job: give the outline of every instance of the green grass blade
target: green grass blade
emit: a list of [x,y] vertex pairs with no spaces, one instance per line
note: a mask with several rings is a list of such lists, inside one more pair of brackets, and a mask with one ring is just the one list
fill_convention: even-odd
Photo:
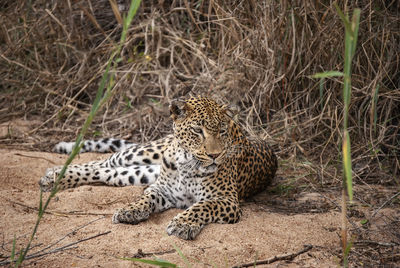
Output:
[[317,73],[311,76],[313,78],[324,78],[335,77],[339,77],[343,76],[343,73],[338,71],[326,71],[328,72]]
[[183,260],[185,263],[187,268],[188,267],[192,267],[192,266],[187,258],[182,252],[179,247],[178,247],[173,243],[171,242],[172,245],[177,252]]
[[353,198],[352,179],[352,170],[351,157],[350,138],[349,134],[347,130],[344,130],[343,144],[342,147],[344,171],[346,182],[347,190],[350,202],[351,202]]
[[325,78],[321,78],[320,80],[319,87],[320,103],[321,113],[323,110],[324,104],[324,100],[323,96],[324,94],[324,90]]
[[353,244],[351,240],[347,245],[344,252],[343,261],[343,267],[346,268],[348,267],[348,257]]
[[349,33],[346,32],[345,37],[345,52],[344,73],[344,79],[343,90],[344,112],[344,119],[343,121],[344,129],[347,129],[348,125],[348,118],[349,110],[348,112],[349,107],[351,92],[351,41],[350,43]]
[[40,194],[38,213],[39,214],[42,212],[43,208],[43,192],[41,188],[40,190]]
[[338,3],[334,3],[334,5],[339,16],[343,23],[345,27],[345,31],[347,32],[351,32],[351,25],[347,15],[344,14],[337,4]]
[[355,8],[357,9],[354,9],[351,23],[352,37],[352,44],[353,44],[351,53],[352,57],[354,56],[357,42],[358,38],[358,34],[360,17],[361,10],[359,8]]
[[123,32],[125,32],[125,35],[121,35],[121,40],[123,41],[125,40],[124,36],[126,36],[126,34],[127,30],[133,19],[136,14],[141,2],[141,0],[132,0],[130,6],[128,13],[128,15],[126,19],[124,19],[123,28]]

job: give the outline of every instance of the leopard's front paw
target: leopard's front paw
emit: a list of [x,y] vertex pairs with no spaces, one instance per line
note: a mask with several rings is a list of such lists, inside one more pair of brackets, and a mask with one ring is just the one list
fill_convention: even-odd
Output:
[[43,192],[49,192],[53,189],[55,181],[57,178],[58,174],[59,174],[57,170],[60,170],[57,168],[48,168],[46,171],[45,175],[40,179],[39,184],[40,187]]
[[187,240],[193,240],[200,232],[203,226],[197,223],[185,221],[181,218],[179,218],[179,215],[173,219],[168,225],[167,227],[167,231],[168,235],[174,235],[182,239]]
[[118,209],[114,214],[112,218],[112,223],[116,224],[118,223],[137,224],[142,221],[146,220],[150,215],[150,212],[146,211],[142,211],[135,209]]

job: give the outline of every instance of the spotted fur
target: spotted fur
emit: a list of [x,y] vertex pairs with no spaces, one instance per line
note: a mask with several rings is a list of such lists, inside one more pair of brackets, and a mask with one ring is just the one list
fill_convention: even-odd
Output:
[[[112,219],[113,223],[123,223],[136,224],[147,219],[153,213],[160,212],[174,207],[186,210],[174,217],[167,227],[167,233],[185,239],[194,239],[205,225],[211,223],[236,223],[240,218],[239,200],[249,197],[263,190],[272,181],[277,169],[277,158],[264,141],[251,141],[244,135],[239,126],[230,116],[227,108],[210,99],[201,97],[193,98],[183,101],[174,101],[170,107],[174,133],[160,140],[144,145],[131,144],[129,149],[116,153],[104,161],[96,162],[70,167],[61,182],[60,188],[64,189],[84,184],[101,183],[118,186],[138,185],[145,176],[150,186],[146,188],[139,200],[115,212]],[[48,190],[53,187],[54,177],[59,170],[49,172],[40,181],[41,189]]]
[[[106,138],[98,140],[88,140],[84,141],[80,150],[80,153],[89,152],[98,152],[102,153],[111,152],[123,151],[129,148],[138,145],[128,141],[112,138]],[[73,142],[59,142],[53,149],[53,151],[59,153],[63,154],[67,154],[71,153],[74,147],[75,143]]]

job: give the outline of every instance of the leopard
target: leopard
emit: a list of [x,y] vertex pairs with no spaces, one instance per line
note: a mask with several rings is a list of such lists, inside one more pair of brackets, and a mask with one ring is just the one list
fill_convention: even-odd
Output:
[[[275,177],[278,166],[277,156],[265,140],[247,137],[228,105],[223,105],[208,97],[197,96],[172,100],[170,104],[173,134],[168,135],[161,139],[142,144],[138,144],[116,139],[89,140],[84,142],[81,151],[117,151],[104,160],[69,166],[56,188],[60,190],[91,184],[103,184],[113,186],[146,185],[143,193],[137,200],[115,211],[112,217],[112,222],[136,225],[148,219],[152,214],[159,213],[171,208],[184,209],[169,222],[166,228],[167,234],[176,236],[185,240],[194,240],[204,227],[211,223],[233,224],[238,222],[242,214],[240,202],[265,190]],[[55,179],[60,172],[61,167],[49,168],[39,182],[42,191],[51,191],[55,185]],[[73,143],[59,143],[55,148],[55,152],[68,153],[73,149]]]

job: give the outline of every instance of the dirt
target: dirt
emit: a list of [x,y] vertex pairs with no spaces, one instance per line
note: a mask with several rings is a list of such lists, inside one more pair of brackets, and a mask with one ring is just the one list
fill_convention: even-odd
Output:
[[[340,226],[340,213],[332,205],[322,206],[321,194],[309,193],[297,199],[296,203],[311,204],[307,209],[285,211],[277,196],[267,191],[254,199],[242,205],[243,213],[241,221],[236,224],[211,224],[205,227],[195,241],[184,241],[173,236],[168,236],[165,230],[168,223],[180,210],[174,209],[151,216],[150,219],[137,225],[111,224],[111,215],[118,208],[122,207],[140,195],[143,189],[139,187],[126,187],[84,186],[77,188],[59,192],[50,204],[48,212],[43,218],[33,242],[33,247],[28,254],[44,253],[75,242],[80,242],[63,250],[40,257],[26,260],[25,265],[43,267],[148,267],[146,265],[120,259],[124,257],[140,257],[144,255],[148,259],[158,258],[172,262],[182,266],[186,266],[185,260],[173,249],[177,247],[194,267],[214,266],[219,267],[227,267],[297,252],[303,249],[305,245],[313,245],[312,249],[296,257],[290,261],[278,261],[269,265],[272,267],[337,267],[340,261],[340,246],[339,242]],[[2,257],[10,255],[13,237],[17,238],[17,250],[23,247],[32,231],[37,217],[37,208],[39,204],[39,192],[38,181],[48,167],[63,164],[67,156],[50,153],[0,149],[0,182],[2,186],[0,192],[1,208],[0,227],[1,237],[0,262]],[[74,162],[79,163],[106,158],[106,155],[89,153],[80,155]],[[43,197],[47,198],[49,194],[45,193]]]

